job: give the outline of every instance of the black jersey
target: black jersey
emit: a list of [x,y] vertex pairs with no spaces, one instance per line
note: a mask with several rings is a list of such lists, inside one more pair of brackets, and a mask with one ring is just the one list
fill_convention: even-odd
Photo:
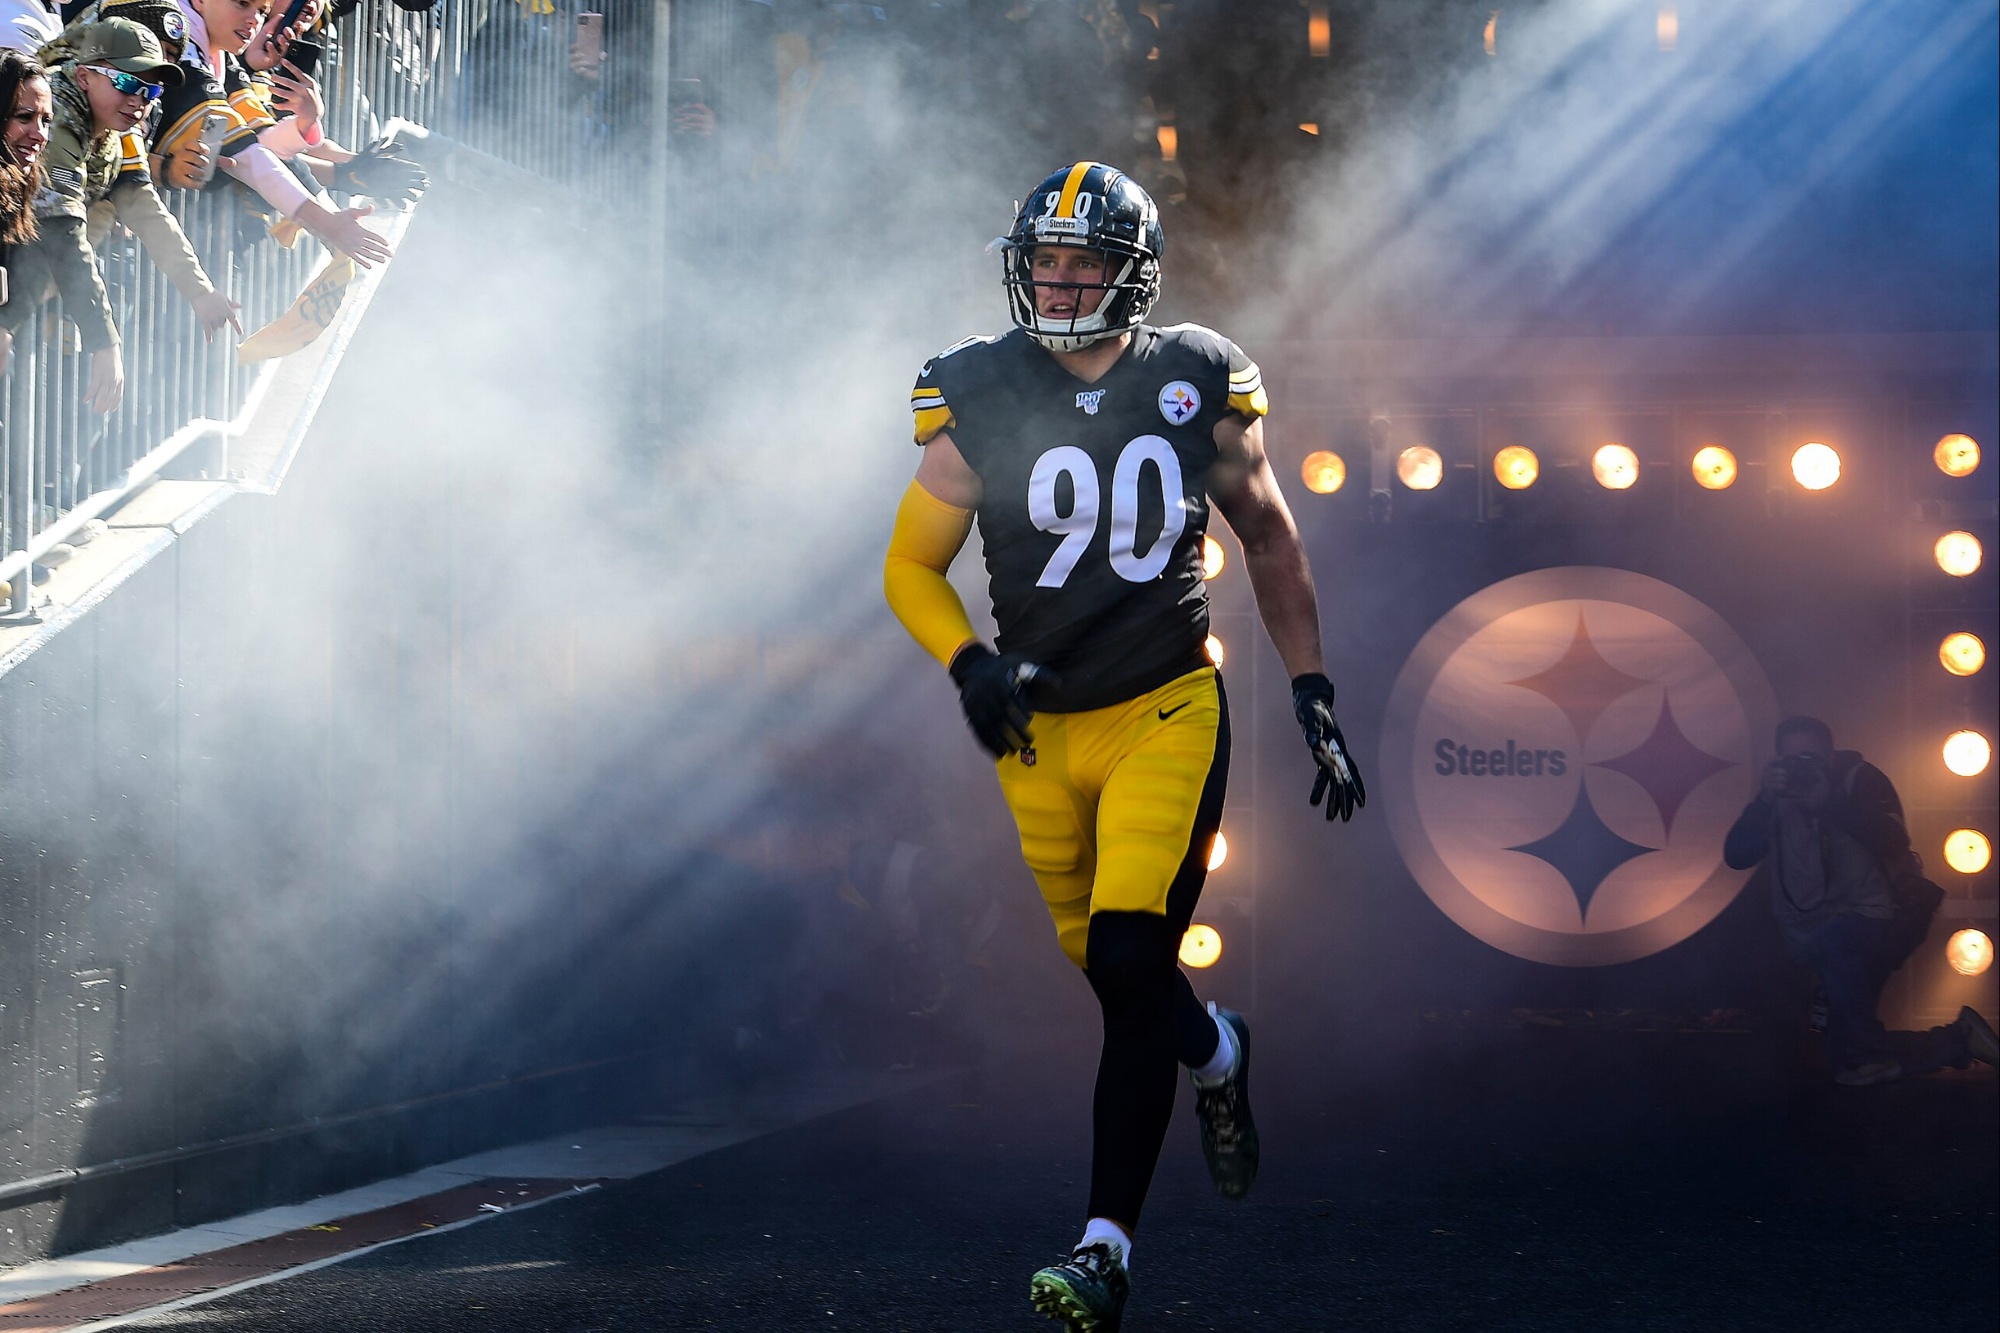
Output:
[[167,159],[187,151],[200,137],[206,116],[213,114],[224,117],[220,156],[233,157],[255,142],[259,131],[276,122],[269,114],[257,115],[255,97],[264,87],[232,57],[224,57],[224,69],[220,77],[191,50],[181,65],[183,83],[164,89],[152,133],[151,152]]
[[1056,696],[1041,701],[1050,712],[1084,711],[1128,700],[1207,663],[1208,605],[1200,567],[1208,510],[1206,479],[1217,453],[1211,433],[1226,412],[1259,417],[1268,407],[1257,367],[1231,341],[1198,325],[1139,327],[1126,353],[1095,384],[1081,382],[1021,331],[959,343],[924,366],[911,397],[920,445],[945,429],[984,487],[978,516],[1001,652],[1020,653],[1062,677]]

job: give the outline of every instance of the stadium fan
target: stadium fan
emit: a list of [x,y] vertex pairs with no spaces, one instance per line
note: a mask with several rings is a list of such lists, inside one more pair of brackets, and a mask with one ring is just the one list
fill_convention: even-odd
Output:
[[241,332],[236,303],[215,289],[179,225],[157,195],[136,130],[163,88],[182,80],[181,68],[167,59],[152,31],[115,17],[69,32],[65,58],[48,72],[54,111],[52,133],[42,163],[47,186],[35,201],[37,237],[12,255],[10,274],[15,289],[0,318],[8,330],[19,329],[47,296],[59,290],[92,361],[85,401],[101,414],[116,409],[123,396],[123,369],[118,332],[87,228],[92,205],[107,200],[116,219],[137,235],[154,262],[189,301],[209,337],[227,324]]
[[[127,19],[153,32],[168,62],[178,63],[182,58],[186,28],[175,0],[93,0],[78,10],[68,27],[39,49],[39,60],[50,68],[70,57],[69,34],[81,31],[101,20],[113,17]],[[173,171],[163,171],[158,158],[149,159],[149,170],[158,183],[177,189],[198,188],[212,173],[212,159],[205,149],[175,163]],[[109,225],[109,218],[100,216],[109,205],[101,202],[93,208],[91,226],[92,236],[101,236]]]
[[309,39],[325,20],[318,0],[308,0],[291,27],[280,34],[273,29],[284,17],[276,5],[249,49],[254,53],[271,41],[281,43],[285,55],[273,69],[255,76],[230,100],[246,119],[269,120],[275,129],[289,122],[293,133],[260,133],[260,140],[281,158],[298,161],[321,186],[400,205],[413,203],[431,184],[422,167],[404,157],[394,139],[386,136],[357,152],[327,137],[321,124],[325,106],[312,71],[321,48]]
[[[47,145],[53,120],[52,95],[45,73],[36,62],[14,50],[0,53],[0,108],[6,108],[4,131],[0,131],[0,305],[5,303],[8,271],[13,247],[33,240],[36,234],[32,203],[41,181],[40,157]],[[0,327],[0,374],[5,372],[11,353],[11,335]]]
[[258,216],[272,223],[272,232],[288,243],[300,228],[366,267],[390,258],[391,247],[362,223],[370,207],[339,209],[322,193],[310,189],[283,161],[323,141],[316,119],[278,118],[253,71],[281,67],[297,26],[278,32],[265,0],[176,0],[175,13],[162,19],[170,26],[176,20],[183,34],[182,80],[167,91],[151,145],[160,176],[176,184],[192,183],[198,175],[191,165],[202,162],[202,137],[214,117],[221,131],[219,172],[205,183],[212,186],[225,175],[251,190],[275,215],[254,204]]

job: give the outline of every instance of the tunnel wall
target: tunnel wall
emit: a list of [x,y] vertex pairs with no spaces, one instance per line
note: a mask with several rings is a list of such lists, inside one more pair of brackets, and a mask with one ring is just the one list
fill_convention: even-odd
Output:
[[[257,1140],[0,1204],[0,1263],[56,1253],[312,1195],[578,1122],[603,1122],[651,1091],[660,1043],[660,879],[581,871],[535,824],[578,771],[568,713],[576,695],[575,623],[499,591],[523,523],[497,451],[537,458],[538,430],[596,392],[589,338],[512,375],[537,411],[495,401],[488,348],[436,311],[441,293],[504,344],[519,313],[466,295],[479,264],[441,199],[411,235],[282,493],[231,498],[0,682],[0,1184],[247,1137]],[[494,429],[512,411],[517,434]]]
[[[449,497],[404,486],[399,500],[430,520],[400,527],[393,550],[312,588],[316,614],[300,614],[297,518],[329,480],[310,467],[281,498],[237,497],[0,684],[0,1173],[9,1181],[408,1103],[401,1109],[71,1188],[65,1197],[8,1209],[0,1258],[14,1259],[210,1219],[334,1189],[578,1121],[613,1117],[642,1078],[632,1060],[655,1036],[632,1023],[634,964],[589,924],[620,903],[543,902],[531,928],[482,926],[477,822],[450,818],[467,773],[524,760],[481,745],[467,720],[497,705],[458,683],[453,654],[496,650],[448,604],[414,604],[396,570],[450,564]],[[285,635],[260,636],[244,612],[284,601]],[[516,677],[529,694],[555,691],[531,644]]]

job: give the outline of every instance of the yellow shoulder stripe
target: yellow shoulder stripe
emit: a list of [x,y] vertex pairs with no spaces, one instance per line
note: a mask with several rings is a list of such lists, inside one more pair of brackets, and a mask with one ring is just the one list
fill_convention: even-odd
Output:
[[914,436],[916,444],[925,444],[939,433],[955,423],[955,418],[950,408],[940,402],[937,406],[918,406],[914,408]]
[[1231,410],[1247,417],[1255,418],[1266,415],[1270,409],[1267,395],[1261,384],[1248,391],[1236,391],[1233,387],[1227,399],[1227,405]]
[[1230,409],[1248,417],[1259,417],[1267,414],[1269,405],[1259,367],[1252,361],[1229,371],[1227,382],[1228,386],[1227,403]]

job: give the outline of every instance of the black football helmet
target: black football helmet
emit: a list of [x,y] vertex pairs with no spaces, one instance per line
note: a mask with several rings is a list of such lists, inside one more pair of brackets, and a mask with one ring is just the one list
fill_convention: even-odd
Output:
[[[1137,327],[1159,298],[1164,240],[1157,207],[1146,191],[1128,176],[1106,164],[1083,161],[1049,175],[1020,206],[1011,231],[1002,243],[1005,282],[1014,322],[1039,344],[1053,351],[1075,351]],[[1046,245],[1078,246],[1098,251],[1104,256],[1107,294],[1094,313],[1061,319],[1042,319],[1035,303],[1031,260],[1034,247]]]

